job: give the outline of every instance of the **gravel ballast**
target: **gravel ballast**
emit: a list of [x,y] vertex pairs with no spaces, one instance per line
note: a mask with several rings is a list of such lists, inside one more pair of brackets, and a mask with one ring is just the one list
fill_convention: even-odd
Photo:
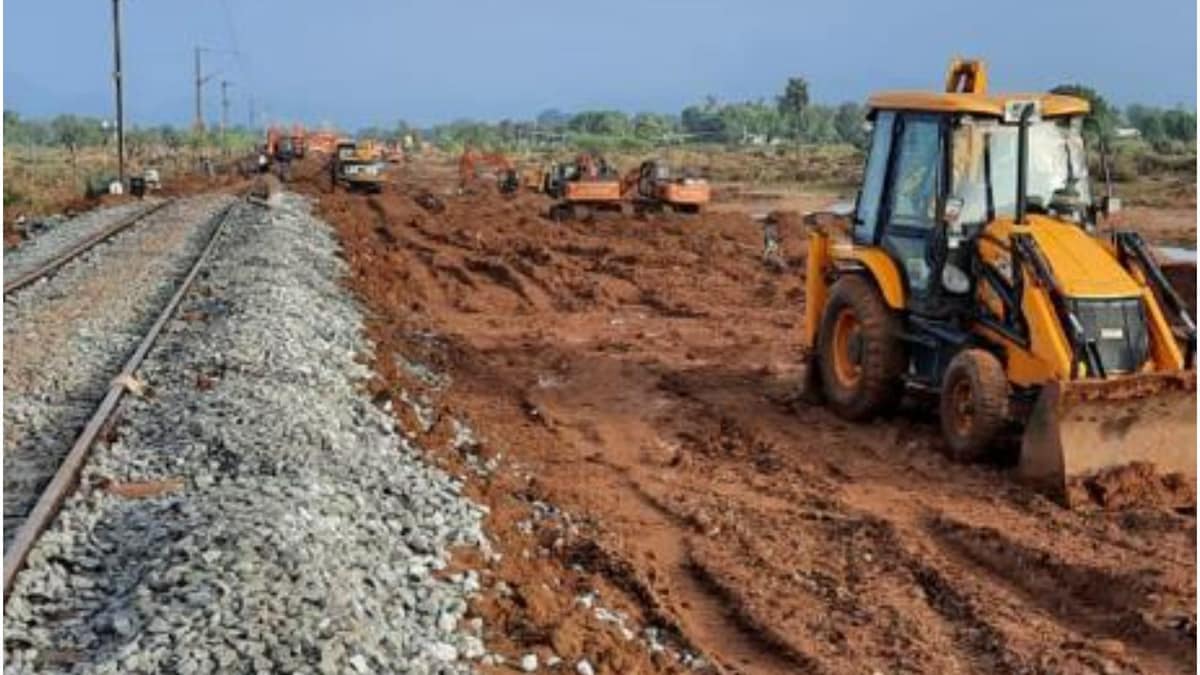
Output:
[[177,201],[72,260],[53,274],[4,298],[4,543],[8,543],[117,374],[210,238],[218,212],[232,200],[228,195],[208,195]]
[[37,221],[41,226],[34,229],[34,235],[16,247],[4,252],[4,279],[11,279],[33,269],[76,243],[113,225],[123,219],[148,210],[161,202],[161,197],[142,200],[96,209],[72,218],[52,217]]
[[459,482],[422,461],[418,450],[395,431],[391,415],[373,405],[362,384],[370,374],[361,357],[372,349],[361,335],[361,312],[338,282],[345,269],[330,233],[299,197],[286,195],[276,209],[238,205],[204,275],[198,280],[139,372],[147,393],[123,401],[115,440],[96,449],[76,493],[33,551],[5,611],[6,672],[158,673],[295,672],[467,672],[485,649],[461,618],[479,583],[475,572],[441,573],[454,546],[486,547],[481,509],[462,496]]

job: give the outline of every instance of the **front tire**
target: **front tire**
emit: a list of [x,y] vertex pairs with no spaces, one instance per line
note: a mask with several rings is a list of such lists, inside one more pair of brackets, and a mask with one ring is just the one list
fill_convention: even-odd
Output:
[[940,413],[942,431],[951,457],[959,461],[969,462],[978,461],[987,455],[1002,432],[1009,416],[1009,385],[1003,365],[995,355],[982,349],[970,348],[959,352],[951,361],[944,376],[941,390]]
[[848,420],[862,421],[890,412],[898,405],[903,392],[903,374],[907,364],[904,349],[898,338],[899,329],[898,318],[886,304],[871,281],[858,275],[847,275],[833,283],[823,314],[818,339],[818,362],[825,397],[830,407],[840,416]]

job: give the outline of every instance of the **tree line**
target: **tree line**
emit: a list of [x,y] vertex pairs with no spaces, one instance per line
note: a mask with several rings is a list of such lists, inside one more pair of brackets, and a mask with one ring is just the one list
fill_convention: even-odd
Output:
[[[547,144],[634,148],[652,145],[697,142],[736,144],[769,144],[777,142],[862,145],[866,140],[865,107],[852,101],[833,106],[810,101],[809,86],[803,77],[792,77],[774,100],[723,102],[711,96],[674,114],[647,112],[631,113],[609,109],[566,113],[556,109],[545,110],[532,119],[489,122],[463,119],[421,130],[401,121],[390,127],[373,126],[358,130],[358,137],[397,141],[415,135],[452,149],[468,144],[499,148]],[[1196,136],[1196,113],[1180,108],[1167,109],[1137,104],[1119,110],[1093,89],[1083,85],[1069,84],[1056,87],[1051,91],[1085,97],[1091,102],[1095,133],[1108,142],[1113,140],[1119,127],[1133,128],[1160,152],[1194,151]],[[22,119],[16,112],[5,110],[4,115],[4,137],[11,145],[53,145],[73,149],[113,143],[113,130],[99,119],[66,114],[45,120]],[[262,142],[262,131],[235,126],[222,137],[215,133],[181,130],[169,125],[128,129],[126,139],[132,153],[140,147],[199,148],[217,145],[245,149]]]
[[[28,146],[46,147],[51,146],[64,148],[71,152],[87,147],[101,147],[116,144],[115,127],[108,121],[98,117],[64,114],[47,119],[28,119],[11,110],[3,110],[4,140],[13,149]],[[174,151],[186,148],[196,149],[211,148],[248,149],[260,141],[260,132],[240,126],[227,128],[224,135],[215,130],[196,131],[166,124],[146,127],[133,126],[125,129],[125,141],[128,153],[136,155],[151,148],[163,148]]]

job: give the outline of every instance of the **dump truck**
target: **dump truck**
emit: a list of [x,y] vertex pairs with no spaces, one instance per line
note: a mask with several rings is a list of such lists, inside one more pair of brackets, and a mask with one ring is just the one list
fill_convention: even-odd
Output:
[[1099,236],[1097,224],[1120,207],[1115,196],[1097,196],[1089,174],[1083,129],[1090,105],[1079,98],[1050,94],[995,94],[988,92],[986,66],[979,60],[952,61],[943,91],[894,91],[875,94],[867,101],[872,130],[863,181],[850,219],[811,228],[808,244],[804,341],[807,355],[803,392],[848,420],[860,421],[891,413],[907,393],[935,396],[944,444],[953,458],[973,462],[1005,448],[1016,451],[1017,476],[1069,505],[1079,492],[1071,489],[1098,473],[1137,462],[1151,463],[1160,474],[1178,473],[1194,483],[1196,475],[1195,323],[1187,306],[1164,276],[1144,240],[1133,230]]
[[339,184],[349,191],[381,192],[384,181],[383,169],[373,150],[361,148],[355,141],[344,140],[338,142],[330,163],[331,185],[334,190]]

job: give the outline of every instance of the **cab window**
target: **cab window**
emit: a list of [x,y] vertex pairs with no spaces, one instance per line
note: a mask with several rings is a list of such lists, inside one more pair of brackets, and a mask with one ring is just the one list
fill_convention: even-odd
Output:
[[855,242],[863,243],[874,243],[877,229],[881,201],[891,147],[895,113],[891,111],[880,111],[876,116],[862,187],[857,203],[853,233]]
[[936,198],[940,171],[940,123],[936,117],[924,117],[906,116],[898,141],[897,155],[891,183],[891,194],[889,226],[912,227],[926,229],[932,227],[935,221]]
[[900,266],[909,295],[910,309],[920,304],[929,288],[932,274],[928,258],[929,235],[934,229],[942,171],[941,122],[939,116],[907,113],[898,118],[895,137],[892,164],[887,183],[887,213],[882,242]]

